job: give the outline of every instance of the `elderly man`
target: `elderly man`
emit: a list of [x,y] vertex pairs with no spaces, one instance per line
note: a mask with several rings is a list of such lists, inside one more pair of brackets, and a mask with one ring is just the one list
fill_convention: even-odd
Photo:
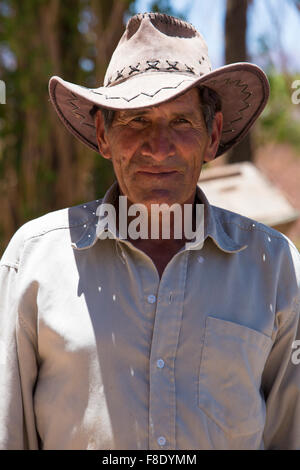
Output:
[[[184,216],[184,205],[189,204],[193,206],[197,184],[203,162],[213,159],[216,153],[219,143],[222,125],[222,112],[217,112],[215,116],[209,136],[202,113],[199,89],[193,88],[171,101],[153,107],[140,109],[117,111],[109,127],[105,131],[105,123],[101,110],[97,112],[96,125],[99,150],[104,157],[112,160],[114,170],[120,189],[121,194],[126,196],[130,203],[142,203],[147,210],[148,219],[146,239],[128,237],[132,244],[147,254],[155,263],[160,277],[168,263],[184,244],[186,240],[184,236],[180,239],[175,239],[174,226],[174,219],[170,220],[170,232],[172,236],[168,239],[162,238],[162,230],[158,239],[153,239],[150,234],[153,223],[151,216],[151,205],[156,204],[180,204]],[[162,213],[158,223],[162,229],[163,216]],[[181,218],[182,226],[185,222]],[[197,223],[194,219],[194,228]]]
[[[234,213],[210,205],[197,183],[203,164],[219,156],[242,139],[264,108],[268,97],[268,82],[263,72],[255,65],[246,63],[232,64],[212,71],[203,38],[189,23],[163,14],[146,13],[132,17],[113,55],[102,88],[88,89],[52,76],[49,89],[52,102],[63,123],[80,140],[112,162],[116,180],[103,199],[47,214],[22,226],[13,237],[1,260],[1,343],[0,444],[6,449],[300,449],[300,368],[298,364],[300,263],[298,252],[290,240],[275,230]],[[168,238],[163,236],[163,212],[155,222],[152,207],[163,204],[179,208],[179,218],[171,213]],[[137,230],[130,230],[137,206],[141,209],[140,238]],[[194,237],[188,237],[186,231],[177,236],[178,225],[186,220]],[[158,221],[159,235],[152,238],[152,229]],[[103,208],[116,215],[115,219],[104,215]],[[191,209],[189,218],[184,216],[187,208]]]

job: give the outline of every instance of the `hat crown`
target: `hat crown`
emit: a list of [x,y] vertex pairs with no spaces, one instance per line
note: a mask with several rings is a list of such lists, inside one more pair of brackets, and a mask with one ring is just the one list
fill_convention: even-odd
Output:
[[199,34],[192,24],[178,18],[173,17],[166,14],[158,13],[140,13],[135,15],[129,19],[126,27],[127,35],[128,40],[139,29],[140,25],[143,20],[150,20],[156,29],[169,36],[188,37],[193,37]]
[[208,48],[202,36],[191,24],[177,18],[162,13],[146,13],[134,15],[128,22],[125,31],[118,44],[111,58],[104,80],[104,86],[112,86],[138,73],[159,72],[174,72],[200,76],[211,71],[211,66],[208,54]]

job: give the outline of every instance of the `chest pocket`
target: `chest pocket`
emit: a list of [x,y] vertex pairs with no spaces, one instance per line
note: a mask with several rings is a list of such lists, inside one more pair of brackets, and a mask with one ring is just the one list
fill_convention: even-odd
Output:
[[265,403],[260,390],[261,377],[268,354],[272,345],[271,338],[253,329],[231,322],[208,316],[206,320],[204,341],[200,365],[198,389],[198,405],[204,413],[220,427],[223,431],[233,435],[249,434],[257,432],[264,427],[265,417]]

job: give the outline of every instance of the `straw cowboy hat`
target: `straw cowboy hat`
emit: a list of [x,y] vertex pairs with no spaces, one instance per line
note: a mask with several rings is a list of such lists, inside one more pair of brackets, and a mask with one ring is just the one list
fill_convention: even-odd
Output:
[[244,62],[231,64],[212,70],[207,47],[202,35],[190,24],[177,18],[159,13],[145,13],[135,15],[129,19],[125,30],[111,58],[104,80],[104,85],[93,89],[68,82],[57,76],[53,76],[49,82],[49,91],[52,102],[60,118],[70,132],[95,151],[99,152],[94,121],[90,112],[94,105],[115,110],[149,107],[168,101],[196,86],[205,85],[218,93],[222,101],[223,129],[219,147],[216,156],[220,155],[242,140],[265,107],[269,94],[269,84],[265,73],[256,65]]

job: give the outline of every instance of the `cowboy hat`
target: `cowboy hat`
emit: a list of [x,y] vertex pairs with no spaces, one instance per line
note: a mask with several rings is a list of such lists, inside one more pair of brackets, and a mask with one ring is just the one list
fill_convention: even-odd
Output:
[[256,65],[245,62],[235,63],[212,70],[207,47],[202,35],[189,23],[165,14],[157,13],[145,13],[132,16],[127,23],[126,28],[111,58],[102,86],[93,89],[68,82],[57,76],[53,76],[49,82],[49,91],[51,100],[61,120],[74,135],[96,152],[99,152],[94,121],[90,112],[94,105],[115,110],[142,108],[157,105],[172,99],[196,86],[206,86],[218,93],[222,101],[223,129],[219,146],[216,156],[220,155],[242,140],[265,107],[269,94],[269,84],[265,73]]

